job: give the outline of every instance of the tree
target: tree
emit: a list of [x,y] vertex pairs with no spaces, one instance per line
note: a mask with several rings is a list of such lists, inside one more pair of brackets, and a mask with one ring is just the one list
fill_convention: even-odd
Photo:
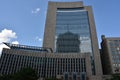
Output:
[[55,78],[47,78],[44,80],[58,80]]
[[13,80],[13,76],[11,75],[0,75],[0,80]]
[[36,71],[34,69],[30,68],[24,68],[22,69],[18,72],[13,75],[4,75],[0,76],[0,80],[36,80],[40,77],[38,77]]
[[113,74],[111,80],[120,80],[120,73],[118,74]]
[[20,70],[20,72],[19,72],[14,75],[15,80],[37,80],[38,78],[37,74],[35,70],[31,68],[22,68],[24,69]]

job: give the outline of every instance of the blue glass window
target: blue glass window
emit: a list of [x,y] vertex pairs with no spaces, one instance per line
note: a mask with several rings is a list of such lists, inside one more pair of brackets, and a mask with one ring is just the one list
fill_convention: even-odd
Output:
[[55,42],[55,52],[60,53],[58,52],[67,53],[75,52],[78,53],[88,53],[88,52],[92,54],[91,40],[90,36],[89,21],[88,16],[88,12],[84,10],[82,9],[84,8],[78,8],[68,9],[70,8],[66,9],[67,8],[63,9],[57,9],[56,16],[56,27]]

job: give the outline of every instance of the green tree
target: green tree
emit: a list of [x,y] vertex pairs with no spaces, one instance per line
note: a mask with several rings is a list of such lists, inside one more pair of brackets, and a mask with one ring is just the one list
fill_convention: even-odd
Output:
[[111,80],[120,80],[120,73],[118,74],[113,74]]
[[0,80],[13,80],[13,76],[11,75],[1,75],[0,78]]
[[34,69],[30,68],[24,68],[22,69],[18,72],[13,75],[2,75],[0,76],[0,80],[36,80],[40,77],[37,76],[37,73]]
[[23,69],[19,71],[19,72],[14,75],[14,79],[17,80],[37,80],[38,78],[37,74],[35,70],[31,68],[23,68]]
[[55,78],[47,78],[44,80],[58,80]]

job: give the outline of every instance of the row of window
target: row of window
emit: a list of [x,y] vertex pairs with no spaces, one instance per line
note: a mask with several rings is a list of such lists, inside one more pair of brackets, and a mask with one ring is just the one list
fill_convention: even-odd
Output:
[[56,24],[59,25],[57,24],[62,25],[64,24],[65,25],[69,24],[68,25],[78,24],[76,25],[85,25],[85,27],[88,23],[88,22],[77,20],[72,21],[68,20],[63,20],[65,21],[61,20],[63,21],[57,21]]
[[86,17],[82,17],[72,16],[70,17],[66,16],[68,17],[64,17],[58,16],[60,17],[57,17],[56,21],[65,21],[66,23],[66,20],[71,21],[75,21],[73,22],[77,21],[88,22],[88,18]]
[[[77,34],[81,37],[86,37],[86,36],[90,37],[90,35],[89,31],[85,30],[87,31],[83,30],[84,31],[76,30],[68,30],[71,32]],[[58,35],[68,32],[65,30],[56,30],[56,36],[60,36]]]
[[56,14],[59,16],[79,16],[77,17],[82,16],[86,17],[87,12],[57,12]]
[[120,63],[120,56],[114,56],[112,59],[114,63]]
[[113,64],[114,67],[120,67],[120,64]]
[[[86,72],[86,65],[85,58],[68,58],[70,59],[66,58],[55,58],[39,57],[26,56],[20,55],[16,55],[3,53],[1,57],[0,64],[1,62],[0,67],[0,74],[13,74],[18,71],[24,67],[32,67],[32,68],[37,70],[39,75],[39,76],[43,76],[43,74],[46,74],[46,76],[55,76],[59,74],[61,74],[61,75],[65,72]],[[52,75],[51,73],[52,71]]]
[[120,59],[120,55],[112,55],[112,58],[115,59]]
[[65,25],[58,25],[57,24],[56,29],[64,30],[62,29],[69,29],[69,30],[73,29],[77,30],[75,29],[83,29],[81,30],[89,29],[89,28],[86,24],[86,26],[74,25],[69,25],[71,26],[67,25],[69,26]]
[[110,47],[119,47],[120,45],[120,40],[110,40],[109,43]]

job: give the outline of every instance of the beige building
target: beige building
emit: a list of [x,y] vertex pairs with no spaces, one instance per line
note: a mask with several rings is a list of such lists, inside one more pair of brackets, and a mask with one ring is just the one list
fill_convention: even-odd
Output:
[[103,35],[102,34],[102,39],[101,46],[102,50],[101,57],[103,69],[103,73],[106,75],[115,74],[116,73],[120,73],[120,37],[106,37]]
[[5,43],[11,49],[3,49],[0,61],[0,74],[11,74],[16,72],[25,67],[32,67],[32,68],[37,70],[40,78],[56,78],[60,80],[102,80],[102,72],[100,56],[98,45],[97,37],[94,19],[91,6],[85,6],[84,7],[83,2],[49,2],[48,7],[46,22],[44,34],[43,47],[44,48],[30,46],[22,45],[17,45],[13,44]]
[[21,69],[26,67],[30,67],[36,70],[40,78],[58,78],[60,80],[102,80],[101,77],[101,76],[92,75],[91,65],[91,61],[90,54],[88,53],[81,54],[75,53],[68,53],[70,54],[62,53],[58,54],[52,53],[52,51],[48,48],[44,48],[36,47],[32,46],[20,45],[5,43],[11,49],[3,49],[0,61],[0,75],[10,74],[14,74],[15,73]]
[[[92,10],[91,6],[85,6],[84,7],[83,2],[49,2],[48,7],[46,22],[45,28],[44,35],[43,47],[48,47],[52,48],[54,54],[64,54],[68,55],[68,56],[72,54],[73,56],[76,52],[76,55],[85,55],[87,52],[90,56],[90,62],[91,62],[90,66],[85,66],[91,68],[90,72],[93,72],[89,75],[100,76],[102,75],[101,61],[100,58],[100,54],[99,52],[97,38],[95,24]],[[60,74],[62,75],[65,73],[64,70],[63,73]],[[95,80],[97,80],[96,78]]]

